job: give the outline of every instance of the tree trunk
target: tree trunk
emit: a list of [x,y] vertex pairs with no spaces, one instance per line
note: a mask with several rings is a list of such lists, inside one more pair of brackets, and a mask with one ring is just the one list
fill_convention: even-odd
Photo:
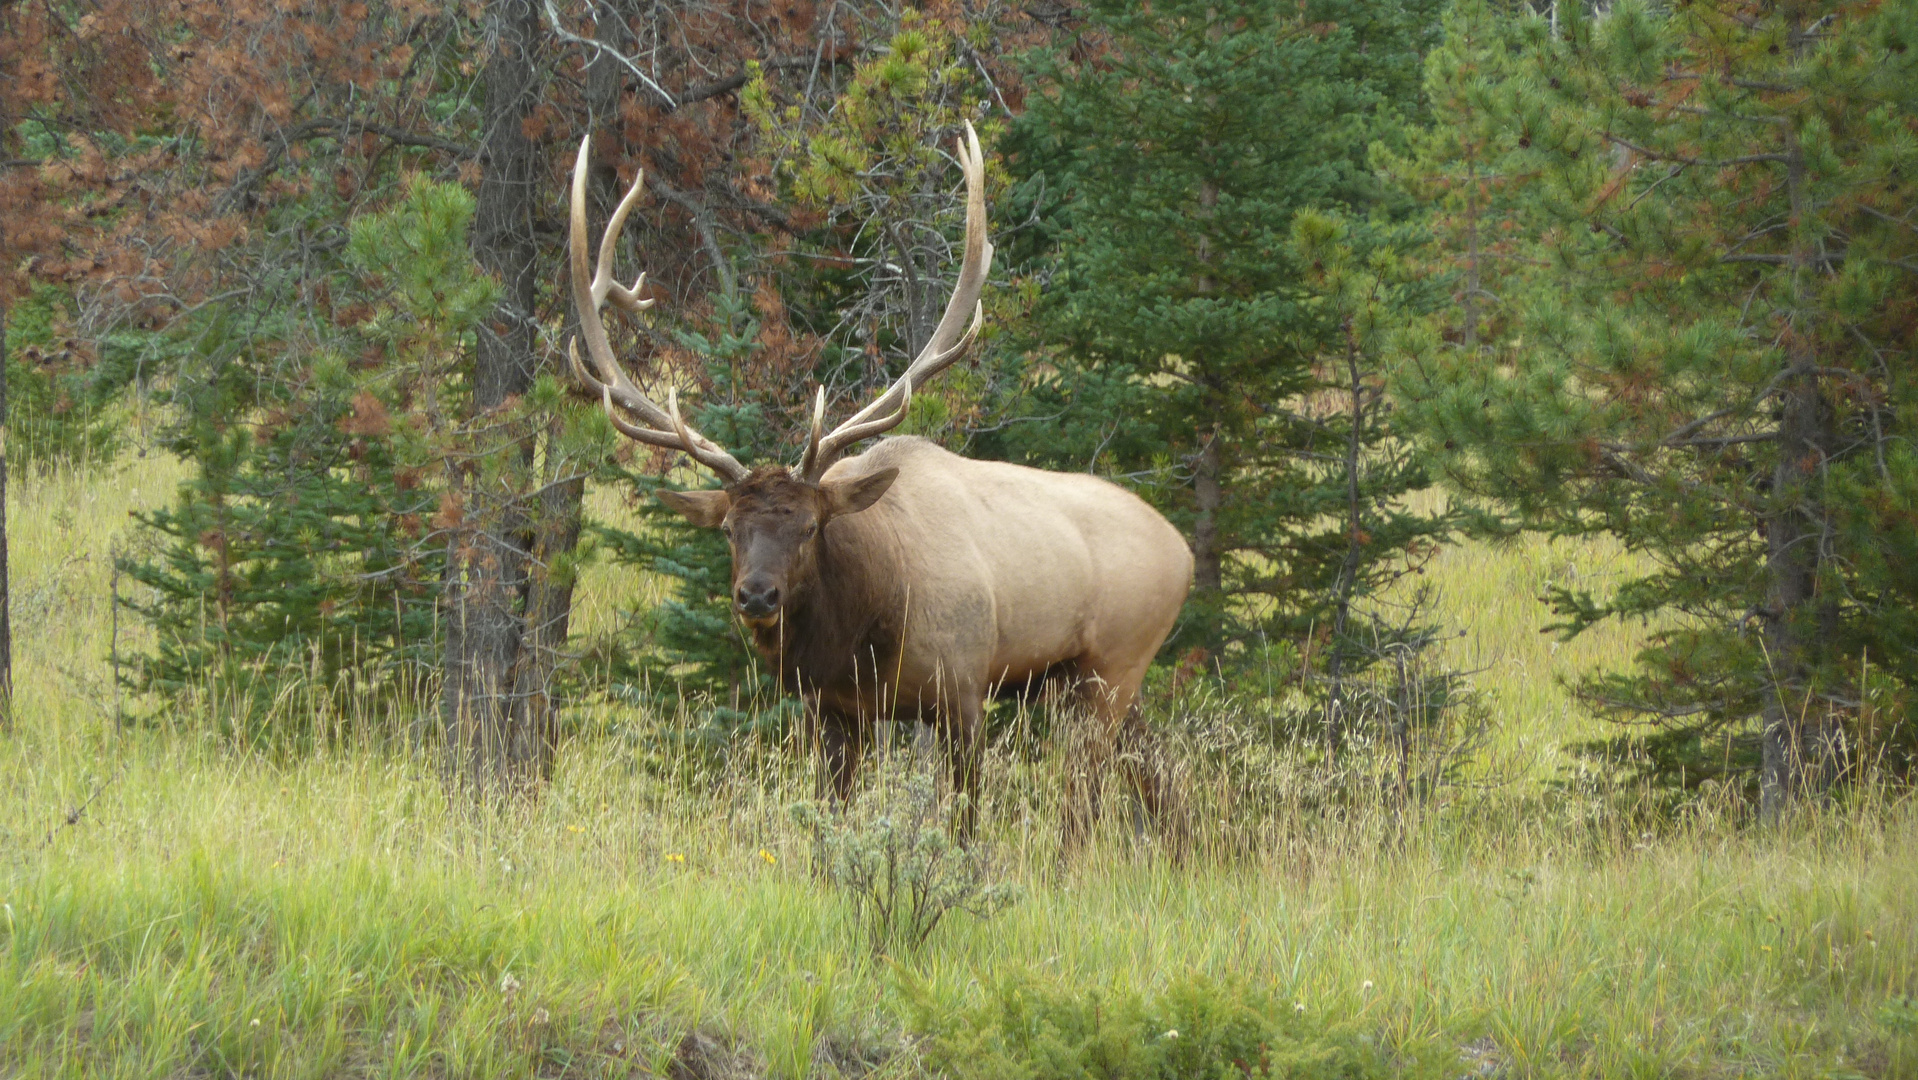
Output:
[[1828,788],[1837,766],[1834,724],[1814,702],[1810,684],[1813,650],[1829,619],[1816,593],[1820,560],[1827,541],[1822,494],[1818,489],[1830,416],[1815,374],[1798,375],[1785,396],[1772,493],[1776,508],[1767,520],[1769,586],[1766,649],[1770,686],[1763,716],[1761,815],[1774,822],[1789,805],[1806,794],[1821,794]]
[[1347,547],[1335,586],[1334,616],[1328,660],[1330,692],[1324,726],[1325,747],[1328,761],[1334,761],[1342,750],[1347,726],[1344,668],[1351,603],[1363,550],[1361,486],[1359,474],[1366,404],[1356,336],[1348,316],[1346,326],[1351,425],[1344,458],[1347,511]]
[[[1774,823],[1788,806],[1806,794],[1821,794],[1827,790],[1838,768],[1835,721],[1813,703],[1810,682],[1816,643],[1831,632],[1835,609],[1817,597],[1817,577],[1828,541],[1829,523],[1822,487],[1824,465],[1833,442],[1832,412],[1822,394],[1803,278],[1813,270],[1808,229],[1799,229],[1793,244],[1792,269],[1793,325],[1788,334],[1788,362],[1796,372],[1783,391],[1778,432],[1778,457],[1772,477],[1772,508],[1766,520],[1770,582],[1766,642],[1770,687],[1763,715],[1761,790],[1761,817]],[[1809,209],[1805,197],[1806,164],[1789,125],[1784,130],[1788,190],[1795,219],[1803,220]]]
[[[532,711],[520,706],[527,558],[531,544],[521,482],[506,480],[503,491],[481,490],[470,470],[462,464],[464,519],[450,540],[445,598],[445,685],[441,703],[449,775],[479,792],[523,789],[546,777],[551,741],[529,724]],[[483,77],[485,98],[484,171],[476,201],[472,241],[475,259],[501,282],[497,311],[478,330],[472,410],[480,418],[530,388],[533,374],[536,249],[533,228],[537,189],[537,150],[521,128],[539,98],[532,50],[540,28],[529,0],[491,0],[488,16],[495,44]],[[492,451],[518,455],[522,469],[531,469],[530,437]],[[477,456],[493,448],[474,447]]]
[[[12,708],[12,661],[10,607],[10,581],[6,510],[8,467],[6,452],[10,428],[8,422],[6,333],[9,314],[4,291],[0,291],[0,736],[13,729]],[[13,131],[10,110],[0,109],[0,154],[7,150],[5,136]],[[0,216],[0,250],[5,250],[5,218]],[[4,282],[0,282],[0,290],[4,290]]]
[[1477,160],[1472,160],[1468,165],[1466,219],[1467,241],[1466,276],[1463,300],[1464,315],[1463,344],[1468,352],[1476,352],[1478,339],[1478,305],[1481,288],[1481,274],[1479,244],[1479,183],[1477,173]]
[[[1194,465],[1193,481],[1196,510],[1191,546],[1194,559],[1194,587],[1206,619],[1206,648],[1216,648],[1223,624],[1223,556],[1219,532],[1219,517],[1224,498],[1221,458],[1222,425],[1215,423],[1211,432],[1205,435]],[[1215,211],[1220,192],[1218,184],[1206,179],[1198,187],[1199,218],[1208,220]],[[1222,415],[1221,388],[1216,380],[1207,378],[1209,414]],[[1202,232],[1196,254],[1202,266],[1210,263],[1211,255],[1208,239]],[[1216,286],[1209,273],[1201,273],[1194,285],[1201,294],[1210,294]]]
[[1194,465],[1194,489],[1197,512],[1192,543],[1195,587],[1202,593],[1210,593],[1209,602],[1215,602],[1223,587],[1222,566],[1218,519],[1223,503],[1222,471],[1220,457],[1220,433],[1216,427],[1205,439]]
[[517,669],[514,730],[536,743],[542,766],[541,779],[550,776],[550,748],[558,743],[557,706],[551,691],[552,678],[568,635],[575,578],[567,560],[577,545],[582,525],[583,477],[556,480],[543,490],[539,502],[539,521],[527,583],[524,626],[521,641],[523,654]]
[[6,503],[8,473],[6,447],[9,431],[7,416],[6,328],[8,311],[4,296],[0,296],[0,735],[12,730],[11,674],[12,670],[9,559],[7,536]]
[[[512,702],[514,738],[525,741],[527,753],[538,755],[541,779],[550,778],[551,750],[558,742],[558,705],[552,694],[552,680],[568,637],[575,576],[569,561],[582,532],[585,479],[559,451],[561,433],[556,423],[545,433],[546,451],[524,583],[523,612]],[[616,116],[620,86],[619,70],[611,59],[601,54],[587,64],[586,95],[594,127]],[[619,197],[617,176],[610,170],[596,170],[591,190],[603,221]],[[617,18],[598,22],[595,37],[610,47],[619,48]],[[568,336],[578,332],[576,320]]]

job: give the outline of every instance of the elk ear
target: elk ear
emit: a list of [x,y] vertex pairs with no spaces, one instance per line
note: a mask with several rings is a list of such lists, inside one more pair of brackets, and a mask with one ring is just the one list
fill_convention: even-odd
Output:
[[658,490],[657,497],[664,505],[682,515],[694,526],[708,528],[719,526],[730,509],[730,496],[723,490],[705,490],[681,492],[668,490]]
[[859,512],[870,507],[882,497],[898,476],[898,468],[888,468],[855,479],[826,481],[820,485],[826,497],[829,515],[834,516]]

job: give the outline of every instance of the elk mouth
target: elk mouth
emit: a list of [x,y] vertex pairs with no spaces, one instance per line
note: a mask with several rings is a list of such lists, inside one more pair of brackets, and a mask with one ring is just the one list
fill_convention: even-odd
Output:
[[780,615],[780,606],[777,601],[763,596],[756,595],[743,599],[736,599],[733,608],[737,616],[748,626],[755,629],[770,628],[778,622]]

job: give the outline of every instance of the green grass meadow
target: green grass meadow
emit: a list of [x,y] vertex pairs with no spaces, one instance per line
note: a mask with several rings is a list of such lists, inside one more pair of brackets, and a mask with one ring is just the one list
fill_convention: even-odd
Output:
[[[1134,832],[1119,796],[1090,849],[1068,864],[1057,855],[1056,759],[1001,748],[990,761],[982,855],[1021,898],[989,920],[955,913],[917,951],[876,952],[850,900],[813,873],[811,835],[788,812],[813,786],[793,752],[769,746],[707,769],[669,761],[608,727],[567,742],[552,786],[534,801],[482,811],[448,797],[429,758],[345,741],[294,757],[220,744],[194,719],[122,728],[110,669],[112,552],[135,538],[128,510],[166,501],[184,466],[152,455],[99,472],[24,478],[8,490],[16,661],[15,729],[0,746],[0,1075],[30,1077],[922,1076],[939,1067],[925,1016],[979,1015],[1009,985],[1150,1001],[1184,979],[1259,988],[1311,1026],[1362,1041],[1396,1074],[1438,1077],[1918,1077],[1918,807],[1891,793],[1809,812],[1770,833],[1740,825],[1730,804],[1659,824],[1562,778],[1566,744],[1605,734],[1559,687],[1560,677],[1631,656],[1632,627],[1555,646],[1536,596],[1547,581],[1617,574],[1624,556],[1601,547],[1531,542],[1450,550],[1428,570],[1460,635],[1451,661],[1472,668],[1493,732],[1461,784],[1413,812],[1325,811],[1283,760],[1191,766],[1192,855],[1177,860]],[[590,633],[655,584],[596,566],[583,585],[579,628]],[[903,749],[876,770],[889,778],[913,767]],[[120,649],[139,648],[139,627],[118,626]],[[598,510],[619,513],[618,493],[597,492]]]

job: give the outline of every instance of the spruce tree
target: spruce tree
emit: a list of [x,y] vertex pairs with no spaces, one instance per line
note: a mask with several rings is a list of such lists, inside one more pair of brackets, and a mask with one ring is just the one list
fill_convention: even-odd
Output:
[[[1538,17],[1502,23],[1481,3],[1464,3],[1430,72],[1437,133],[1400,173],[1449,188],[1441,237],[1461,271],[1456,304],[1406,336],[1398,389],[1434,460],[1460,489],[1549,533],[1612,533],[1656,567],[1603,593],[1558,586],[1548,596],[1567,636],[1611,618],[1643,618],[1655,628],[1633,671],[1587,677],[1578,691],[1605,715],[1653,725],[1646,743],[1653,772],[1689,783],[1718,776],[1755,785],[1767,818],[1805,794],[1824,791],[1850,767],[1909,755],[1917,678],[1918,457],[1908,441],[1918,405],[1913,356],[1918,237],[1913,196],[1918,105],[1918,3],[1766,5],[1695,1],[1668,5],[1623,2],[1597,18],[1558,4],[1555,23]],[[1466,225],[1503,248],[1459,260]]]
[[[1433,5],[1177,1],[1145,7],[1103,0],[1089,5],[1079,40],[1037,58],[1030,80],[1036,89],[1005,143],[1022,198],[1037,204],[1038,236],[1007,247],[1035,282],[1034,312],[1022,335],[1030,357],[1017,418],[983,443],[988,450],[1051,467],[1100,472],[1131,484],[1186,532],[1195,555],[1195,590],[1171,649],[1203,649],[1216,663],[1237,666],[1289,652],[1306,633],[1345,553],[1292,542],[1331,506],[1314,458],[1326,433],[1308,419],[1307,398],[1323,387],[1324,358],[1342,339],[1342,315],[1313,294],[1290,238],[1294,216],[1311,207],[1352,210],[1360,233],[1382,197],[1364,163],[1369,142],[1393,131],[1417,106],[1412,74]],[[1354,236],[1361,249],[1381,238]]]
[[[1431,589],[1395,593],[1394,586],[1423,567],[1461,524],[1460,510],[1416,510],[1408,497],[1433,483],[1415,446],[1397,429],[1385,371],[1389,340],[1405,310],[1426,305],[1425,290],[1392,244],[1365,243],[1364,231],[1336,215],[1309,210],[1295,216],[1287,254],[1302,270],[1303,300],[1333,332],[1299,343],[1317,350],[1314,367],[1320,381],[1310,399],[1278,418],[1288,427],[1294,465],[1284,479],[1302,512],[1272,570],[1293,582],[1295,591],[1274,622],[1289,618],[1293,638],[1315,637],[1325,751],[1332,756],[1372,711],[1398,746],[1401,764],[1411,724],[1435,721],[1450,707],[1463,678],[1456,671],[1426,671],[1413,661],[1441,634],[1433,619]],[[1366,670],[1386,660],[1396,661],[1397,685],[1372,699],[1392,703],[1383,710],[1361,708]]]

